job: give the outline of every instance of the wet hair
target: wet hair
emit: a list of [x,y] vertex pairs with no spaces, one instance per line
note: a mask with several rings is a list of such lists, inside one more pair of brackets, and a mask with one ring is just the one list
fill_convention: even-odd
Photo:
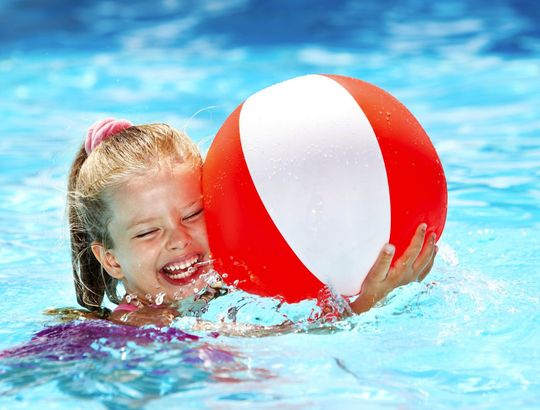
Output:
[[99,242],[107,249],[113,248],[114,244],[108,229],[112,216],[112,211],[109,206],[109,199],[115,188],[133,176],[143,174],[160,166],[186,164],[199,169],[202,165],[201,156],[197,147],[189,137],[165,124],[150,124],[146,125],[131,126],[103,141],[88,155],[83,145],[77,154],[71,168],[68,181],[67,209],[70,233],[72,267],[78,304],[94,312],[102,312],[107,311],[101,305],[106,294],[111,302],[118,304],[121,300],[117,293],[118,280],[107,274],[91,250],[92,242]]

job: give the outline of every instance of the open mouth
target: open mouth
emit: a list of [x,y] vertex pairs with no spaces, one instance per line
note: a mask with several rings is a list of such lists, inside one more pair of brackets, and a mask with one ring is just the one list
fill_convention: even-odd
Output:
[[175,285],[184,285],[201,274],[203,267],[212,263],[212,260],[205,261],[201,261],[202,255],[198,254],[194,254],[176,261],[171,262],[162,267],[160,272],[167,281]]

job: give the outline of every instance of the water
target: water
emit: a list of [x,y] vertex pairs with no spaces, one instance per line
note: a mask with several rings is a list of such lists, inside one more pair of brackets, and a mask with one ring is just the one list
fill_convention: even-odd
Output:
[[[250,94],[277,81],[308,73],[337,73],[361,78],[388,90],[408,106],[429,133],[447,172],[450,211],[439,257],[427,281],[395,291],[383,306],[332,327],[257,337],[230,337],[195,331],[200,339],[117,346],[104,339],[90,346],[85,357],[54,360],[45,354],[0,363],[0,407],[9,409],[44,408],[297,408],[540,408],[540,300],[538,240],[540,187],[540,13],[535,1],[450,2],[257,1],[141,1],[134,5],[103,1],[67,3],[30,1],[0,3],[0,56],[0,312],[0,349],[21,345],[54,320],[42,314],[45,309],[76,305],[71,278],[64,212],[65,181],[69,164],[88,125],[106,115],[125,117],[136,123],[162,121],[188,131],[205,150],[225,117]],[[216,302],[206,315],[231,321],[227,309],[234,307],[238,322],[277,324],[285,317],[301,320],[312,305],[288,306],[277,312],[275,303],[236,293]],[[190,326],[187,319],[177,325],[185,330]],[[217,350],[228,358],[212,355]]]

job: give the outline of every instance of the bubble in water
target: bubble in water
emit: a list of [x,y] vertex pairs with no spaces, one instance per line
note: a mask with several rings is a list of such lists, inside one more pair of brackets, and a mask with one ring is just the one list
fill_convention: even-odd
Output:
[[137,295],[135,294],[127,294],[126,297],[126,302],[129,304],[133,301],[137,300]]
[[161,292],[156,295],[156,297],[155,304],[159,306],[160,305],[163,303],[164,298],[166,295],[166,293],[165,292]]
[[201,279],[203,279],[210,287],[217,288],[224,288],[225,286],[222,276],[216,271],[214,269],[210,269],[207,273],[201,275]]

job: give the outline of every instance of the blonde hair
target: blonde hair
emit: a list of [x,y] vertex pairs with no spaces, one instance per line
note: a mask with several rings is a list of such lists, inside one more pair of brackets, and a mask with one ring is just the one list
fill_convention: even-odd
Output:
[[109,249],[115,246],[107,228],[112,216],[107,199],[116,187],[134,175],[143,173],[159,165],[185,163],[195,167],[202,167],[202,158],[194,142],[186,135],[164,124],[143,125],[132,126],[104,140],[88,156],[83,145],[76,156],[71,168],[68,183],[67,209],[70,229],[71,253],[73,274],[78,304],[92,311],[104,311],[101,305],[106,294],[112,303],[120,303],[116,288],[119,281],[106,273],[91,251],[92,242],[99,242]]

